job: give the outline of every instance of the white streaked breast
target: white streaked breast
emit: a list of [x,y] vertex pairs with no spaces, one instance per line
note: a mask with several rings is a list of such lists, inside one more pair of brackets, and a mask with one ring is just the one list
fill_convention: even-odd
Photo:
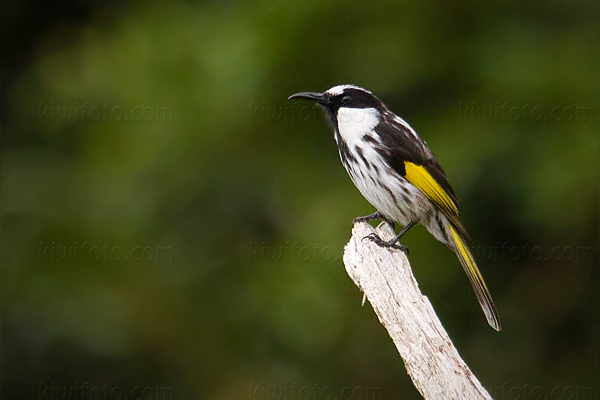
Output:
[[[374,131],[380,120],[380,113],[374,108],[361,109],[353,108],[340,108],[338,112],[338,129],[340,137],[346,143],[349,152],[357,162],[345,166],[352,180],[364,197],[380,211],[390,218],[404,225],[414,220],[419,220],[419,214],[426,213],[422,207],[427,208],[427,204],[419,190],[408,182],[391,168],[376,149],[376,145],[363,139],[364,135],[368,134],[378,142],[380,137]],[[360,154],[360,152],[370,165],[366,166]]]

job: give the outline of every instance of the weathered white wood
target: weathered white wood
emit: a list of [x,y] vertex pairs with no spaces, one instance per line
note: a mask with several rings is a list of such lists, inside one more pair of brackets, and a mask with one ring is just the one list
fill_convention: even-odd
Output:
[[376,229],[366,223],[356,223],[353,229],[352,237],[345,248],[343,260],[348,273],[357,286],[362,290],[394,342],[404,362],[408,373],[416,387],[425,399],[492,399],[460,356],[443,327],[427,297],[422,294],[414,277],[407,257],[402,251],[382,248],[364,237],[375,231],[384,241],[393,238],[394,232],[387,224],[382,224]]

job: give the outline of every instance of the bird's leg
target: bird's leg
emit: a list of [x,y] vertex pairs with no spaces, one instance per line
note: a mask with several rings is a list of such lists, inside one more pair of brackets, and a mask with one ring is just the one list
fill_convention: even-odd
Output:
[[377,211],[374,213],[366,216],[358,217],[353,220],[353,224],[355,224],[361,222],[367,222],[375,219],[379,219],[386,222],[393,230],[395,227],[395,223],[386,217],[381,213],[381,212]]
[[378,245],[382,247],[386,247],[398,249],[403,251],[408,256],[409,252],[408,248],[404,245],[402,245],[399,241],[403,236],[407,232],[418,223],[416,221],[412,221],[404,227],[398,235],[394,239],[387,241],[385,241],[376,234],[372,233],[365,237],[364,239],[369,239]]

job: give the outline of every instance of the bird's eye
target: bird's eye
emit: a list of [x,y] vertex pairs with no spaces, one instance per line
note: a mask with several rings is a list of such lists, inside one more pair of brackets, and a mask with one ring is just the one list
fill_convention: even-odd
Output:
[[347,104],[351,102],[352,101],[352,97],[349,95],[347,95],[342,98],[342,103]]

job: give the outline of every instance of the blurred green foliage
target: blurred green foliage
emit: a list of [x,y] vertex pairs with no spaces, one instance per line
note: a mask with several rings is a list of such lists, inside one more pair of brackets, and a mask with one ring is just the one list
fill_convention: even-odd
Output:
[[[505,2],[502,6],[464,0],[450,3],[256,1],[139,3],[119,7],[95,5],[89,16],[76,23],[55,22],[38,37],[28,62],[4,90],[1,179],[2,229],[2,345],[4,398],[49,398],[53,388],[81,385],[119,387],[171,387],[175,399],[269,399],[277,397],[271,389],[289,387],[286,398],[301,399],[299,388],[329,387],[333,396],[350,396],[342,388],[357,388],[352,399],[419,399],[390,338],[345,272],[340,258],[354,217],[374,211],[352,184],[340,164],[332,135],[316,108],[285,100],[289,94],[306,90],[321,91],[340,83],[355,83],[373,91],[427,140],[455,187],[479,263],[498,305],[505,331],[497,335],[487,325],[455,256],[418,227],[406,237],[415,274],[464,358],[494,397],[521,398],[536,398],[535,386],[547,396],[570,396],[567,388],[587,388],[598,396],[599,356],[598,240],[600,7],[596,2]],[[76,249],[70,257],[62,253],[64,246]],[[149,256],[127,261],[123,257],[145,254]],[[321,390],[310,398],[329,398]]]

